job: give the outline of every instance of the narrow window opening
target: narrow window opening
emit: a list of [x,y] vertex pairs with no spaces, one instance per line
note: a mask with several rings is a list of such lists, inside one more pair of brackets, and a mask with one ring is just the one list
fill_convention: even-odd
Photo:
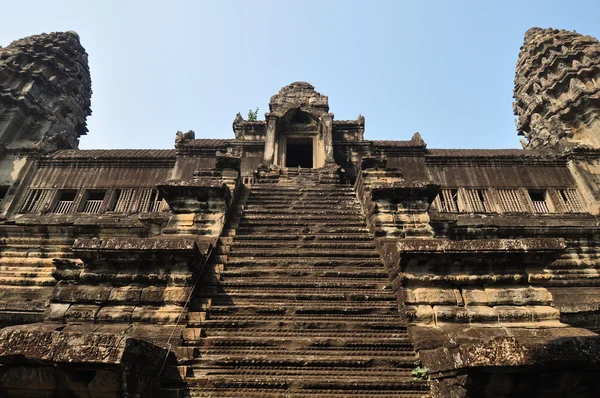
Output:
[[77,190],[59,190],[57,196],[57,200],[51,213],[60,214],[64,214],[72,212],[75,199],[77,194]]
[[114,212],[129,212],[131,208],[132,202],[133,197],[136,189],[114,189],[113,194],[108,206],[107,211]]
[[439,212],[458,212],[458,189],[441,189],[439,196],[438,194]]
[[495,210],[493,205],[490,199],[489,193],[487,189],[465,189],[466,199],[467,211],[471,211],[477,213],[494,212]]
[[548,205],[546,201],[546,190],[539,191],[541,190],[528,190],[529,196],[532,202],[535,213],[549,213],[550,211]]
[[142,192],[142,196],[140,206],[140,211],[145,212],[160,212],[166,207],[166,203],[157,189],[144,189]]
[[578,197],[575,189],[557,189],[559,198],[561,201],[562,212],[584,212],[584,209]]
[[51,189],[30,189],[21,210],[24,213],[34,212],[33,213],[41,212],[47,203],[50,196]]
[[522,199],[519,189],[498,189],[497,192],[500,206],[503,212],[528,212],[527,207]]
[[99,214],[106,194],[106,190],[89,190],[85,192],[83,203],[80,211],[84,213]]

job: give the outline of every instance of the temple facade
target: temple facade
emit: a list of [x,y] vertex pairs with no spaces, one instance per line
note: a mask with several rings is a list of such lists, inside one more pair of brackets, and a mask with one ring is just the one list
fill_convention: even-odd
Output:
[[336,120],[326,97],[306,82],[290,83],[272,97],[264,120],[251,121],[235,116],[231,139],[196,138],[194,131],[177,132],[172,150],[79,150],[79,137],[87,132],[86,118],[91,112],[91,80],[85,51],[76,32],[42,34],[15,41],[0,52],[0,397],[505,397],[600,397],[600,236],[598,218],[600,211],[600,44],[597,39],[564,30],[533,28],[526,32],[515,74],[514,107],[522,150],[430,149],[418,132],[407,140],[385,141],[365,139],[365,118]]

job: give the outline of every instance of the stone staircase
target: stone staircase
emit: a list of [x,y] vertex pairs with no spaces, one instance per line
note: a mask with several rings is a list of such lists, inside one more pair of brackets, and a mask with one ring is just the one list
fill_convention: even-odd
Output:
[[226,237],[222,238],[220,252],[205,275],[201,295],[193,302],[181,350],[187,350],[190,360],[180,368],[192,397],[310,397],[318,396],[389,397],[423,397],[430,391],[427,382],[413,379],[411,372],[417,360],[405,327],[398,318],[396,299],[372,238],[368,232],[352,187],[333,184],[320,184],[315,170],[293,170],[284,174],[274,183],[259,183],[246,192],[239,214],[232,221]]

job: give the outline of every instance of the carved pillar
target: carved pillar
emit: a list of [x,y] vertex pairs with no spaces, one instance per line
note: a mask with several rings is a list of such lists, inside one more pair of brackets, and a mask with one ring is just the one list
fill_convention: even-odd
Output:
[[274,162],[275,146],[276,130],[277,116],[268,113],[266,115],[267,127],[265,140],[264,159],[264,164],[273,164]]
[[334,113],[329,113],[322,118],[322,131],[324,144],[325,156],[325,163],[334,163],[333,146],[333,121]]

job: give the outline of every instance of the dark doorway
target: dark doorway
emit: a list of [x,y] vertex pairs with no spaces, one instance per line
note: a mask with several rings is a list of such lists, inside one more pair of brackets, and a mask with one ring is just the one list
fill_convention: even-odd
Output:
[[286,167],[292,167],[313,168],[313,150],[312,139],[308,138],[306,139],[288,139],[286,153]]

